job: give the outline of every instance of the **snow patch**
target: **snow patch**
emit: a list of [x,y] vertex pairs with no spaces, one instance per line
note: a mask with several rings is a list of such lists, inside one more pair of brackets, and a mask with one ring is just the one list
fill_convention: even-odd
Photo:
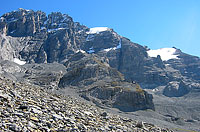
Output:
[[77,50],[76,53],[80,52],[83,53],[87,53],[83,50]]
[[112,50],[120,49],[121,47],[121,38],[119,42],[119,44],[115,47],[109,48],[102,50],[107,52],[109,51]]
[[90,28],[90,31],[86,33],[89,34],[97,34],[101,32],[109,30],[109,28],[107,27],[93,27],[95,28]]
[[90,41],[94,39],[95,36],[93,34],[89,34],[86,39],[86,41]]
[[16,30],[14,30],[9,33],[13,34]]
[[159,54],[161,58],[164,62],[165,61],[172,59],[178,59],[178,56],[177,58],[178,55],[175,55],[176,49],[174,48],[160,48],[162,49],[152,50],[147,51],[148,55],[151,57],[157,57]]
[[160,90],[156,88],[155,88],[151,90],[155,92],[158,91]]
[[68,24],[66,23],[61,23],[57,25],[59,26],[57,27],[62,28],[68,28]]
[[121,47],[121,40],[120,38],[119,44],[116,48],[116,49],[120,49]]
[[3,17],[1,17],[0,20],[0,22],[3,22],[5,18]]
[[103,51],[109,52],[110,50],[114,50],[114,48],[108,48],[103,50]]
[[41,26],[41,30],[43,30],[47,28],[43,26],[42,28]]
[[63,15],[63,20],[60,21],[62,22],[68,22],[69,20],[69,16],[66,14]]
[[17,10],[21,11],[19,10],[23,10],[29,12],[31,11],[31,10],[20,8]]
[[19,19],[16,19],[13,17],[8,19],[7,20],[8,23],[15,22]]
[[53,32],[64,29],[66,28],[57,28],[55,29],[48,29],[48,32]]
[[14,58],[13,62],[18,63],[16,64],[23,65],[27,63],[24,61],[19,60],[18,58]]
[[86,51],[90,54],[95,52],[92,46],[89,50],[90,51]]

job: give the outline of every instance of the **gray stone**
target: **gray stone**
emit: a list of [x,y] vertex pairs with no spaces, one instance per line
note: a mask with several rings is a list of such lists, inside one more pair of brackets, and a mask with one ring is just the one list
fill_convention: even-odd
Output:
[[30,121],[28,123],[28,127],[35,128],[36,128],[36,125],[34,124]]
[[23,116],[25,114],[21,113],[15,112],[17,113],[13,113],[18,116]]
[[15,132],[17,132],[21,131],[21,127],[16,124],[11,124],[10,126],[9,124],[9,129]]
[[145,128],[145,126],[143,122],[141,121],[139,122],[137,122],[136,127],[143,128]]
[[106,117],[107,116],[107,112],[103,112],[101,115],[101,116]]
[[25,110],[23,109],[28,109],[28,106],[26,105],[21,105],[20,104],[19,109]]
[[2,98],[6,100],[11,101],[11,97],[7,94],[1,94],[0,92],[0,98]]
[[40,114],[43,112],[35,108],[31,108],[31,110],[33,113]]
[[64,118],[62,116],[55,114],[52,115],[52,116],[57,119],[62,120]]

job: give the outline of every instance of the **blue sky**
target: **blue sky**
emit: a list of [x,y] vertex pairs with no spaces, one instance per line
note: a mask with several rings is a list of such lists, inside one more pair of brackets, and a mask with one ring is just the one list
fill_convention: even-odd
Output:
[[68,14],[73,17],[74,21],[77,21],[89,27],[108,27],[112,28],[121,35],[128,38],[132,41],[140,44],[145,45],[152,49],[155,49],[167,47],[176,47],[187,53],[198,56],[200,57],[200,0],[55,0],[2,0],[1,3],[0,16],[7,12],[21,8],[37,10],[41,10],[49,14],[49,13],[57,11]]

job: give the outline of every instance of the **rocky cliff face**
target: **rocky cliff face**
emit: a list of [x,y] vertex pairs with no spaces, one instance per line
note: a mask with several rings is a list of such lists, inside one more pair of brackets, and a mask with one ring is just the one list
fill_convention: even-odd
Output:
[[[142,88],[153,89],[159,86],[165,86],[165,90],[161,92],[166,96],[183,96],[192,91],[198,91],[200,80],[199,76],[200,60],[199,58],[181,52],[180,50],[176,49],[176,59],[162,60],[162,56],[150,57],[147,48],[132,42],[128,39],[117,34],[113,29],[105,28],[95,28],[91,29],[74,21],[71,17],[66,14],[62,14],[58,12],[52,13],[47,16],[44,12],[30,10],[20,9],[3,15],[2,14],[0,21],[0,40],[1,44],[0,51],[0,56],[1,60],[7,60],[14,61],[16,58],[29,64],[38,63],[59,63],[65,65],[67,73],[65,74],[57,80],[60,87],[72,85],[75,86],[85,86],[90,85],[97,81],[102,80],[106,82],[109,80],[116,81],[121,81],[120,77],[122,73],[126,81],[131,82],[136,82],[142,86]],[[174,94],[170,94],[170,89],[177,89],[172,85],[175,81],[178,84],[184,84],[179,86],[181,90],[181,95],[179,90],[172,90]],[[79,51],[87,53],[81,53],[77,54]]]
[[15,37],[30,36],[35,35],[33,34],[37,33],[41,32],[41,28],[44,24],[47,18],[46,19],[46,14],[40,11],[35,12],[31,10],[28,10],[20,9],[17,11],[12,11],[14,12],[4,14],[1,18],[1,24],[0,22],[1,28],[1,32],[4,34]]
[[[93,83],[99,80],[116,81],[120,81],[124,80],[124,78],[122,74],[115,69],[110,67],[108,63],[104,62],[104,60],[100,60],[102,59],[96,55],[86,54],[88,53],[86,53],[79,52],[74,55],[64,64],[67,68],[66,70],[68,71],[63,77],[63,83],[67,85],[74,85],[79,86],[83,85],[83,86],[92,84]],[[85,81],[87,80],[88,82]]]
[[118,108],[123,111],[132,111],[144,109],[154,109],[153,100],[152,102],[153,97],[149,94],[140,88],[139,84],[134,83],[134,84],[126,82],[123,75],[115,69],[110,67],[108,63],[107,63],[98,56],[96,55],[92,55],[85,53],[79,52],[74,55],[64,64],[66,67],[67,73],[60,79],[59,86],[60,87],[78,86],[78,90],[82,97],[88,100],[92,101],[98,105],[104,106],[114,107]]
[[[1,16],[0,27],[1,37],[2,45],[2,49],[5,54],[6,50],[3,46],[11,46],[7,48],[10,52],[9,56],[14,56],[26,61],[28,63],[34,63],[32,62],[41,63],[45,63],[60,62],[65,59],[79,49],[82,37],[80,32],[86,32],[87,28],[84,26],[82,26],[78,23],[73,22],[72,18],[66,14],[56,13],[49,14],[47,18],[46,13],[39,11],[35,12],[31,10],[18,9],[20,10],[8,13]],[[7,58],[2,55],[1,58],[4,59],[12,60],[12,58]],[[9,41],[11,36],[13,38],[11,39],[16,41]],[[21,45],[19,50],[18,45]],[[15,54],[13,53],[15,50]]]

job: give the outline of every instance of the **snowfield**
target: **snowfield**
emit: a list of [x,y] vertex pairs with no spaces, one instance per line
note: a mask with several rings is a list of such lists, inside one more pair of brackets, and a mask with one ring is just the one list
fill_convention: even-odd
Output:
[[18,58],[14,58],[13,62],[18,63],[16,64],[23,65],[27,63],[24,61],[19,60]]
[[95,28],[90,28],[90,31],[86,33],[89,34],[97,34],[101,32],[109,30],[109,28],[107,27],[93,27]]
[[175,55],[176,49],[174,48],[160,48],[162,49],[152,50],[147,51],[148,55],[151,57],[157,57],[159,54],[161,58],[164,62],[165,61],[172,59],[178,59],[178,56],[177,58],[178,55]]

